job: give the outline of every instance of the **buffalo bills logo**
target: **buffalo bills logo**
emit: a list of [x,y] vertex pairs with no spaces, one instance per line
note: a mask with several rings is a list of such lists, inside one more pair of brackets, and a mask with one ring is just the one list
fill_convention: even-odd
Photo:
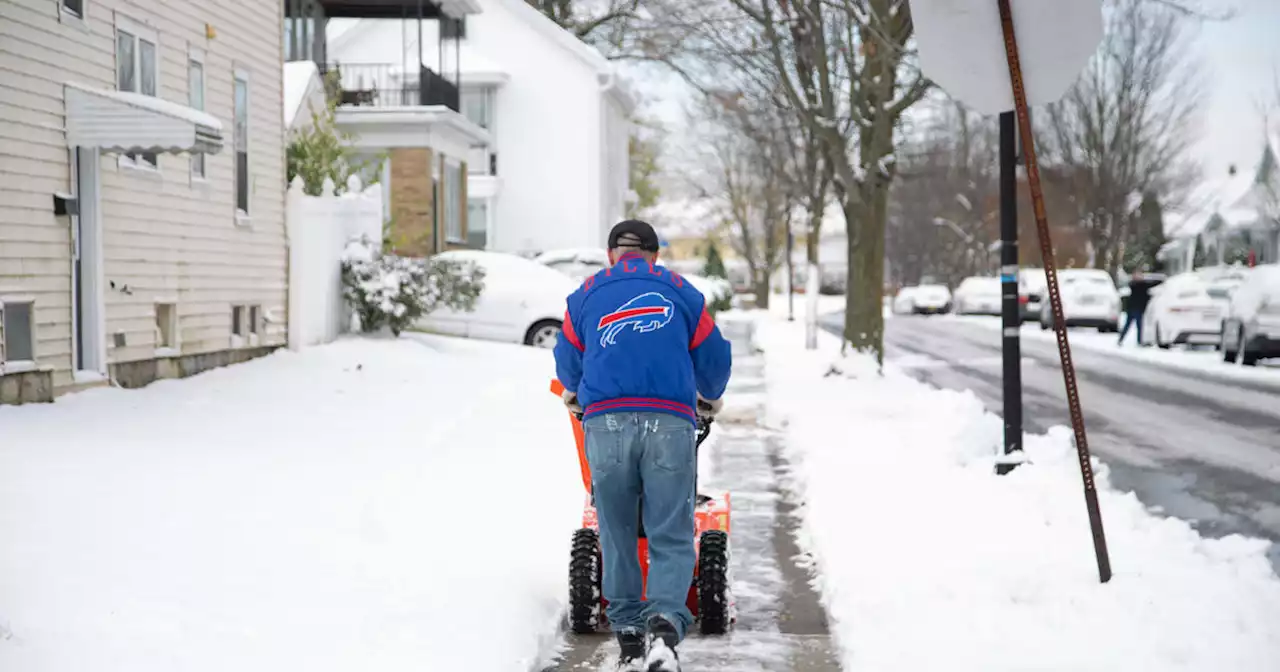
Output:
[[602,332],[600,343],[603,348],[615,344],[618,334],[630,325],[637,332],[651,332],[661,328],[670,322],[674,311],[674,304],[661,294],[656,292],[649,292],[637,296],[628,301],[614,311],[603,316],[598,323],[598,331]]

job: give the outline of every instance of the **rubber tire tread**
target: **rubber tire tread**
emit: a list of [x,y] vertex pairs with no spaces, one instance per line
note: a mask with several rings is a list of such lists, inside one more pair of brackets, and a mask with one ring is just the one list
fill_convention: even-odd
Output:
[[598,631],[602,612],[601,597],[601,564],[598,535],[594,529],[583,528],[574,532],[572,539],[571,556],[569,570],[569,594],[568,617],[570,630],[577,634],[590,634]]
[[699,552],[697,581],[700,631],[703,635],[718,635],[726,633],[729,627],[728,578],[729,554],[728,535],[721,530],[709,530],[702,533],[699,540]]

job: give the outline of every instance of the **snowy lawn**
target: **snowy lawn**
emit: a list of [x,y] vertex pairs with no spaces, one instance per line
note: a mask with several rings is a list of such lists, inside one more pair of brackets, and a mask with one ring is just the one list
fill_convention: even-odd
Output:
[[[1066,430],[1025,439],[1030,462],[1004,478],[993,475],[993,460],[1001,441],[1001,424],[973,394],[933,389],[891,368],[880,378],[863,358],[838,359],[838,339],[821,332],[820,351],[803,351],[803,326],[758,313],[769,387],[771,422],[785,423],[789,455],[805,506],[801,544],[812,553],[822,574],[818,583],[843,652],[845,669],[875,672],[946,670],[950,672],[1172,670],[1270,672],[1280,669],[1280,583],[1265,558],[1266,541],[1233,537],[1204,540],[1184,521],[1154,516],[1130,493],[1119,493],[1108,484],[1105,465],[1097,466],[1101,507],[1115,575],[1109,584],[1099,585],[1075,454]],[[841,373],[824,377],[837,361]]]
[[527,670],[550,644],[563,603],[569,535],[580,519],[583,494],[569,425],[561,402],[546,390],[553,370],[549,351],[408,335],[397,341],[352,339],[299,354],[289,353],[135,391],[103,390],[73,395],[46,406],[0,408],[0,670],[34,672],[80,670],[150,672]]

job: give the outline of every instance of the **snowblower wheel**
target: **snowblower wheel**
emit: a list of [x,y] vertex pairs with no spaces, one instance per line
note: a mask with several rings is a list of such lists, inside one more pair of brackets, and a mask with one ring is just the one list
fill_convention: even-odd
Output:
[[724,634],[728,629],[730,618],[730,610],[728,590],[729,547],[727,534],[719,530],[709,530],[702,533],[699,540],[699,550],[697,583],[700,632],[704,635],[715,635]]
[[572,539],[571,559],[569,571],[569,601],[568,618],[571,631],[577,634],[588,634],[596,632],[600,624],[601,606],[601,563],[597,531],[589,528],[582,528],[575,532]]

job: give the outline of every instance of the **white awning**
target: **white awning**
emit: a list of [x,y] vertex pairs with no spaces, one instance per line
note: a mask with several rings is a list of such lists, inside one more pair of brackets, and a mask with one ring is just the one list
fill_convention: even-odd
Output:
[[67,143],[69,147],[98,148],[107,153],[144,152],[171,153],[196,152],[215,155],[222,147],[222,125],[215,117],[192,108],[155,97],[129,92],[99,89],[69,82],[65,86]]

